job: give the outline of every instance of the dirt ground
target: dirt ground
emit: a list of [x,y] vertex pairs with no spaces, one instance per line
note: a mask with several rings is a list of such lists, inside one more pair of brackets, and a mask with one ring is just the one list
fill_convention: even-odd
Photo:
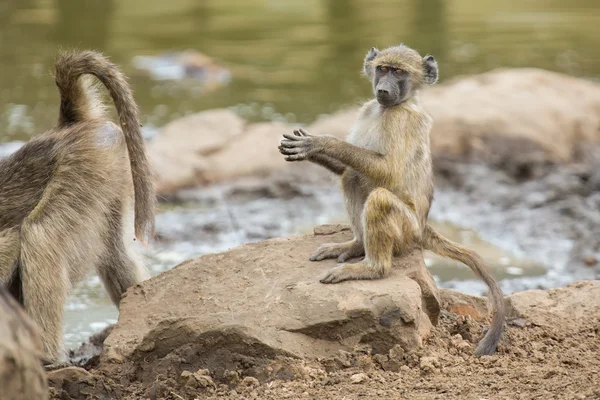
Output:
[[[590,315],[589,321],[581,323],[573,331],[573,325],[549,327],[534,326],[522,317],[510,320],[507,331],[496,355],[477,358],[473,357],[474,344],[483,332],[483,325],[469,316],[458,315],[444,310],[438,325],[419,351],[408,355],[396,346],[386,355],[371,355],[368,348],[358,348],[352,353],[340,352],[339,356],[315,361],[276,359],[261,371],[255,368],[229,372],[227,382],[213,381],[210,371],[184,372],[178,380],[159,376],[149,385],[137,383],[119,384],[118,379],[118,367],[100,372],[85,373],[80,369],[79,374],[87,376],[88,386],[80,384],[87,379],[79,379],[79,387],[63,384],[62,389],[51,388],[51,399],[91,398],[154,399],[180,400],[185,399],[380,399],[478,399],[600,399],[600,384],[597,377],[600,372],[600,315]],[[264,379],[266,373],[279,379]],[[49,379],[51,383],[57,381],[51,375]]]

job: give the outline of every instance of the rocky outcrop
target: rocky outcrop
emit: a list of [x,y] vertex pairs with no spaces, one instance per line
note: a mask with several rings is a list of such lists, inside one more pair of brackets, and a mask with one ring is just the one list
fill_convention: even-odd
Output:
[[[529,175],[534,166],[577,160],[584,155],[586,145],[600,141],[600,85],[581,79],[539,69],[499,69],[479,75],[459,78],[425,89],[421,95],[424,106],[434,119],[431,141],[434,158],[439,163],[445,160],[470,160],[481,161],[509,171],[513,175]],[[288,166],[299,168],[298,164],[285,163],[276,149],[282,133],[291,131],[294,127],[279,123],[248,124],[228,110],[210,110],[172,122],[149,147],[159,175],[159,190],[164,194],[182,187],[221,181],[243,176],[260,174]],[[319,119],[306,128],[314,134],[328,134],[344,138],[356,117],[356,109],[349,109]]]
[[246,245],[224,253],[207,255],[180,265],[129,290],[121,303],[119,322],[105,341],[101,363],[124,363],[145,381],[151,381],[159,374],[176,377],[184,370],[210,369],[218,379],[225,379],[226,371],[238,370],[243,359],[247,368],[263,366],[278,358],[314,359],[336,355],[341,350],[348,351],[359,345],[369,345],[375,352],[386,353],[397,344],[407,351],[419,348],[438,317],[440,310],[437,288],[431,275],[425,267],[421,253],[417,252],[405,258],[396,260],[394,273],[386,279],[375,281],[357,281],[334,285],[322,285],[317,279],[336,263],[332,260],[316,263],[308,261],[309,254],[325,242],[341,242],[351,239],[349,228],[338,226],[323,226],[315,229],[315,234],[289,238],[280,238]]
[[42,343],[36,327],[14,299],[0,285],[0,398],[15,400],[40,400],[48,398],[46,376],[43,369],[41,360],[42,348]]
[[[600,317],[600,281],[578,281],[565,287],[546,290],[530,290],[516,293],[508,297],[508,301],[511,318],[521,320],[532,325],[551,328],[558,326],[567,331],[576,331],[584,325],[589,325],[591,321]],[[596,334],[600,333],[596,328]]]
[[286,162],[280,156],[277,148],[281,133],[289,130],[289,126],[279,123],[264,123],[248,124],[232,111],[223,109],[205,111],[176,120],[166,125],[160,134],[149,144],[149,152],[157,177],[159,192],[163,194],[171,193],[178,189],[223,181],[242,176],[257,175],[275,170],[285,166]]
[[317,279],[336,262],[307,262],[308,255],[323,242],[348,240],[351,234],[346,227],[329,225],[316,227],[313,235],[274,239],[191,260],[128,290],[121,303],[119,322],[110,330],[100,357],[94,357],[83,368],[71,367],[48,372],[51,399],[126,398],[175,399],[328,398],[366,393],[368,398],[396,399],[398,394],[427,397],[434,389],[450,399],[463,399],[466,390],[480,398],[509,397],[517,391],[530,394],[527,399],[564,393],[567,399],[579,394],[595,399],[600,393],[594,380],[597,373],[598,329],[600,310],[600,281],[584,281],[548,291],[534,290],[506,296],[509,313],[507,328],[496,355],[476,359],[472,353],[489,318],[487,300],[448,290],[438,291],[419,254],[396,260],[392,275],[382,280],[323,285]]

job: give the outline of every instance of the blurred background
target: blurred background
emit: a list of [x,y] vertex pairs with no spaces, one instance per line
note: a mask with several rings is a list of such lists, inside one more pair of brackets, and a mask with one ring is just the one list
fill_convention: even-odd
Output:
[[[440,66],[440,83],[460,75],[477,74],[500,67],[537,67],[595,81],[600,77],[600,3],[596,0],[448,0],[300,0],[169,0],[0,0],[0,126],[0,153],[9,153],[30,137],[54,125],[57,117],[59,99],[51,74],[57,48],[92,48],[106,53],[129,77],[142,112],[145,136],[150,140],[160,134],[162,127],[173,120],[207,109],[228,108],[247,120],[308,124],[323,114],[330,114],[365,100],[371,93],[370,83],[360,75],[364,55],[372,45],[381,48],[403,42],[424,54],[434,54]],[[270,237],[309,232],[316,223],[345,222],[341,198],[337,188],[303,187],[300,194],[243,195],[233,186],[213,185],[192,190],[172,201],[163,201],[158,221],[159,239],[146,255],[154,275],[189,258]],[[482,252],[507,291],[550,286],[574,279],[578,274],[556,277],[557,271],[544,257],[527,254],[511,245],[510,239],[447,221],[440,210],[431,212],[441,232]],[[116,319],[118,315],[94,275],[77,288],[67,307],[66,345],[73,346]],[[427,260],[440,286],[454,287],[469,293],[482,294],[484,287],[462,266],[433,258]],[[453,200],[443,195],[439,204]],[[560,249],[568,249],[570,245],[554,244]]]
[[[598,77],[600,73],[599,33],[600,5],[596,0],[511,0],[500,2],[489,0],[322,0],[290,1],[268,0],[127,0],[1,0],[0,5],[0,102],[3,110],[0,121],[5,128],[0,135],[2,141],[24,139],[55,122],[58,98],[50,73],[57,46],[95,48],[108,54],[130,76],[146,125],[159,127],[174,118],[205,109],[246,105],[244,116],[253,120],[285,119],[292,122],[310,122],[321,113],[329,113],[371,94],[369,83],[359,75],[362,57],[371,46],[385,47],[403,41],[421,52],[434,54],[441,66],[440,82],[460,74],[471,74],[502,66],[519,67],[534,66],[579,76]],[[203,89],[190,84],[157,81],[135,67],[136,56],[155,56],[187,49],[200,51],[231,71],[231,83],[204,96]]]

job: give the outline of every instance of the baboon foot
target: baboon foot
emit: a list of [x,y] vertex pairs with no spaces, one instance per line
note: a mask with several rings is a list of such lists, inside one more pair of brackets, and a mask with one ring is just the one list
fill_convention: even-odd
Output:
[[311,255],[310,260],[313,261],[320,261],[325,259],[338,258],[338,262],[343,262],[350,258],[364,255],[364,248],[354,240],[353,241],[342,243],[329,243],[321,246]]
[[343,264],[329,270],[321,280],[320,278],[320,282],[326,284],[334,284],[349,280],[366,280],[381,279],[385,274],[385,268],[379,268],[369,264],[364,261],[352,264]]

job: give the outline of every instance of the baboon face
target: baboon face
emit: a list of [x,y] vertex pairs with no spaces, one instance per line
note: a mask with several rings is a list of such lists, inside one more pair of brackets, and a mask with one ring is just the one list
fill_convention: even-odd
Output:
[[437,63],[433,56],[428,55],[423,58],[414,50],[404,45],[398,45],[381,51],[372,47],[365,57],[364,68],[365,75],[372,79],[374,95],[379,103],[384,107],[393,107],[409,99],[413,93],[426,84],[430,85],[436,83],[438,78],[438,72]]
[[374,93],[379,104],[385,107],[391,107],[399,104],[406,99],[411,90],[411,85],[408,72],[399,68],[383,65],[376,65],[373,81]]

